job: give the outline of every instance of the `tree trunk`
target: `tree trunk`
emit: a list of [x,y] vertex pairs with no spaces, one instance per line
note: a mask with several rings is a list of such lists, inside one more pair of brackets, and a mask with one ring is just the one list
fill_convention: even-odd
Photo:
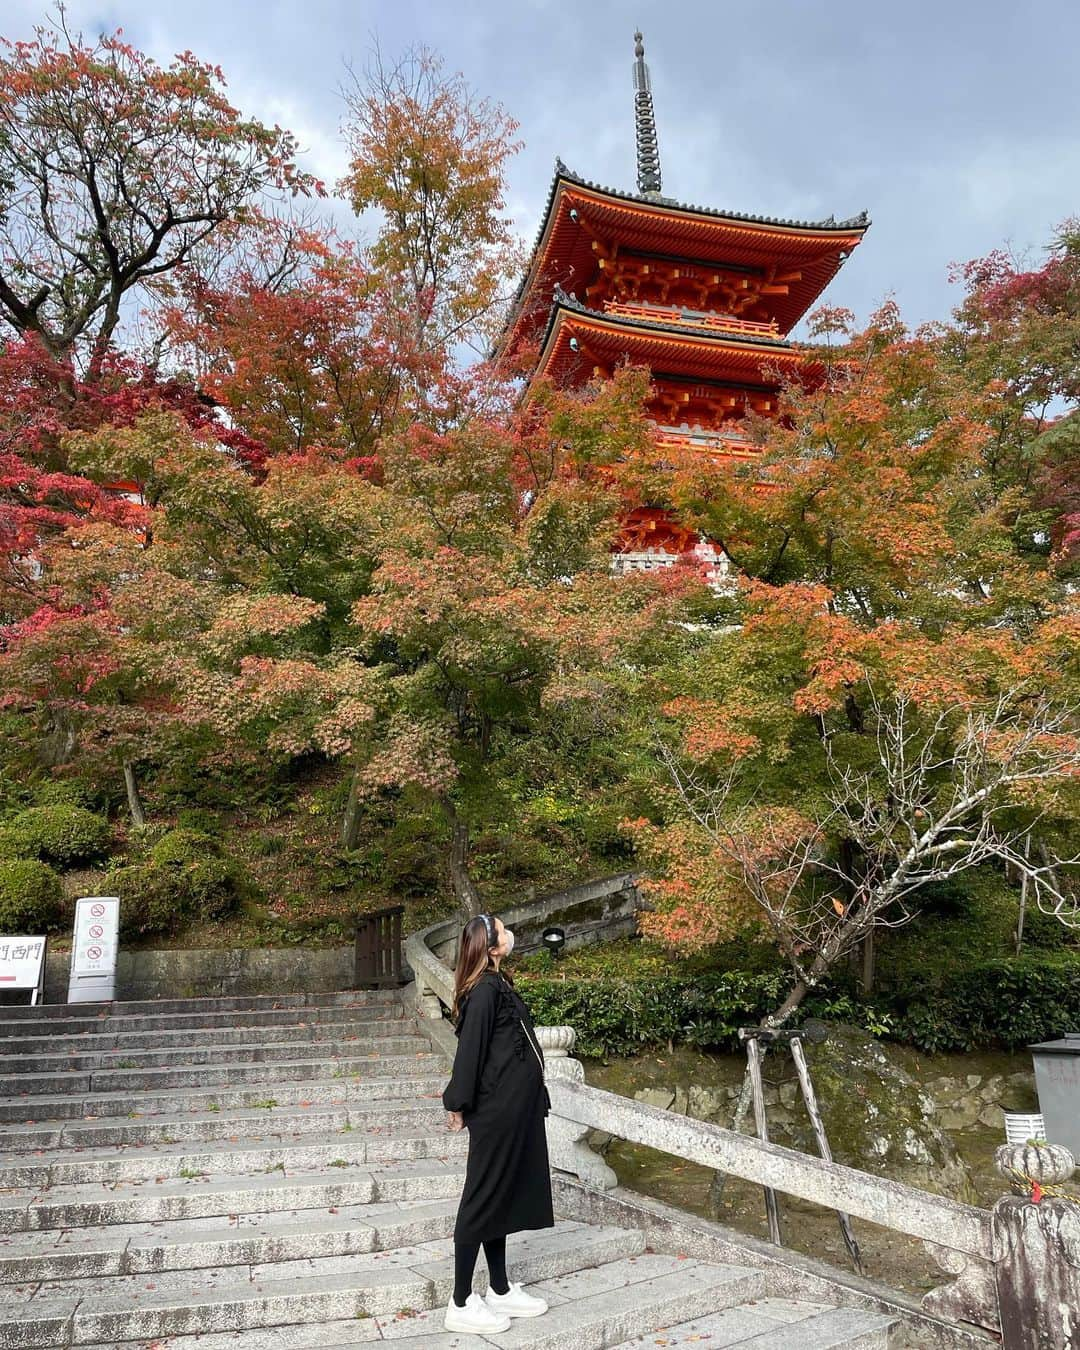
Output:
[[455,896],[462,911],[466,917],[471,917],[484,911],[484,903],[468,869],[468,859],[470,840],[469,824],[459,815],[454,804],[449,797],[443,797],[439,801],[451,827],[451,844],[449,862],[450,879]]
[[133,762],[129,760],[123,760],[123,772],[128,804],[133,824],[137,829],[146,826],[146,816],[137,781]]
[[42,764],[50,768],[66,764],[71,758],[78,742],[76,727],[68,718],[61,714],[54,714],[49,720],[39,751],[39,757]]
[[361,816],[359,789],[359,769],[355,767],[342,820],[340,837],[341,847],[346,850],[356,849],[358,840]]
[[872,926],[866,933],[862,941],[862,961],[861,986],[864,996],[873,993],[875,974],[875,931]]
[[[1021,878],[1021,888],[1016,933],[1015,949],[1017,957],[1021,954],[1024,931],[1028,893],[1030,881],[1030,873],[1024,868]],[[1025,861],[1030,857],[1031,839],[1030,832],[1025,837],[1024,851]]]

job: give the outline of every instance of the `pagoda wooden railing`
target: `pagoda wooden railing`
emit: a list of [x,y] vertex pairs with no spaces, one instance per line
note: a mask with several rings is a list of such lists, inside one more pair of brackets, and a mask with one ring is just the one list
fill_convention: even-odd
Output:
[[705,432],[701,433],[687,432],[660,428],[657,433],[656,440],[657,446],[705,452],[712,452],[728,457],[751,458],[757,457],[761,452],[759,448],[755,447],[745,438]]
[[604,312],[613,315],[659,322],[684,324],[714,330],[754,336],[780,337],[779,328],[775,321],[754,321],[713,313],[706,313],[675,307],[608,301],[604,301]]

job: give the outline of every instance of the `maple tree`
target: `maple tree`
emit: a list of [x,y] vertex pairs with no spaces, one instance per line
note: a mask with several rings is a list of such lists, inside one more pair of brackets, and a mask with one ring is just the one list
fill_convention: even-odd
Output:
[[314,193],[322,186],[296,167],[296,142],[290,133],[243,116],[225,99],[223,72],[183,52],[164,68],[113,33],[89,45],[68,30],[62,9],[57,26],[37,28],[31,42],[4,42],[0,62],[0,179],[5,195],[0,224],[0,317],[17,334],[35,334],[56,359],[79,355],[92,372],[109,350],[129,294],[158,295],[179,265],[193,261],[216,233],[235,229],[256,220],[262,193]]
[[504,212],[506,162],[520,147],[513,138],[517,125],[502,108],[474,94],[460,74],[447,74],[441,56],[421,46],[390,65],[376,49],[366,70],[345,93],[350,114],[344,127],[351,163],[339,189],[358,214],[375,208],[382,220],[371,250],[372,262],[412,322],[416,346],[424,350],[469,342],[480,345],[491,334],[500,302],[507,298],[509,280],[518,270],[520,251]]
[[640,375],[576,396],[552,394],[549,406],[527,408],[513,427],[478,419],[441,434],[417,426],[385,449],[386,492],[402,507],[381,542],[369,594],[357,600],[351,614],[373,662],[382,667],[390,694],[375,756],[357,765],[353,801],[374,790],[416,781],[437,798],[451,827],[451,876],[461,905],[474,913],[482,904],[469,872],[470,816],[518,770],[521,752],[543,721],[609,695],[597,672],[663,649],[679,630],[664,621],[709,601],[699,573],[688,566],[663,576],[613,577],[607,554],[617,521],[619,497],[585,472],[597,452],[599,427],[632,426],[638,439],[652,440],[640,407]]
[[918,892],[927,884],[996,859],[1029,876],[1040,904],[1072,923],[1079,917],[1057,860],[1031,860],[1023,844],[1033,830],[1051,838],[1057,821],[1075,819],[1080,771],[1080,735],[1074,650],[1078,616],[1070,607],[1023,640],[993,629],[951,627],[931,638],[893,620],[866,628],[828,610],[828,594],[815,587],[758,585],[747,587],[742,626],[697,654],[691,692],[680,692],[663,707],[676,733],[662,742],[662,756],[681,806],[668,829],[642,820],[635,827],[646,855],[663,865],[650,887],[659,904],[644,926],[670,944],[692,949],[749,932],[775,942],[793,972],[792,988],[775,1017],[784,1021],[873,930],[904,924],[918,911]]
[[47,766],[76,766],[108,791],[110,780],[121,777],[134,824],[146,823],[137,777],[139,762],[155,759],[167,746],[178,722],[172,658],[207,619],[213,598],[210,588],[194,585],[156,566],[140,535],[128,527],[97,520],[72,525],[48,543],[43,560],[49,579],[40,607],[4,629],[0,657],[3,693],[0,706],[20,711],[26,731],[33,735],[33,760]]
[[[357,246],[344,243],[324,231],[276,221],[234,266],[218,268],[212,279],[193,269],[183,274],[178,301],[167,308],[166,321],[174,352],[196,376],[202,391],[228,412],[230,423],[257,443],[264,455],[301,453],[316,446],[360,462],[368,472],[377,472],[376,447],[381,435],[392,428],[403,405],[403,387],[425,363],[412,347],[411,333],[390,304],[390,295]],[[430,378],[438,372],[427,362]],[[270,267],[267,253],[276,255]]]
[[863,946],[865,982],[872,978],[873,933],[911,918],[926,883],[994,860],[1027,884],[1042,906],[1071,922],[1076,908],[1066,864],[1074,861],[1080,766],[1075,603],[1059,503],[1044,496],[1048,471],[1075,484],[1071,407],[1049,413],[1051,400],[1075,400],[1077,342],[1069,327],[1074,290],[1067,250],[1052,258],[1047,276],[1022,275],[996,261],[969,269],[969,293],[954,322],[909,334],[890,305],[858,334],[843,313],[823,311],[807,361],[813,377],[786,386],[778,420],[752,424],[761,459],[737,469],[699,457],[638,460],[619,472],[723,545],[742,573],[723,631],[701,634],[680,661],[642,681],[638,696],[671,792],[657,818],[634,825],[644,855],[657,868],[657,909],[645,926],[668,943],[696,949],[749,932],[776,943],[792,971],[792,990],[776,1016],[787,1018],[855,946]]

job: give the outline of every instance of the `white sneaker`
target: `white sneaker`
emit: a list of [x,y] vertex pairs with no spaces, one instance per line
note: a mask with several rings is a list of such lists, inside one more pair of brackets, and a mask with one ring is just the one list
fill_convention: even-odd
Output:
[[500,1295],[489,1288],[484,1300],[488,1308],[496,1314],[522,1318],[537,1317],[547,1312],[548,1306],[544,1300],[525,1292],[520,1283],[510,1283],[508,1293]]
[[478,1334],[494,1334],[509,1330],[511,1323],[509,1315],[497,1312],[487,1306],[479,1294],[474,1292],[469,1295],[465,1307],[460,1308],[455,1304],[452,1294],[448,1303],[444,1320],[444,1326],[447,1331]]

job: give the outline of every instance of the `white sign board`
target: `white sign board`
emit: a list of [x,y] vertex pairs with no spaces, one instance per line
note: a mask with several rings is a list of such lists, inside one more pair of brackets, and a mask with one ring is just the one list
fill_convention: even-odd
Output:
[[0,992],[7,990],[32,990],[31,1004],[37,1004],[42,991],[47,939],[43,936],[2,936],[0,940]]
[[115,974],[118,950],[119,901],[118,897],[84,897],[76,902],[74,933],[69,981],[68,1002],[109,1001],[115,997]]

